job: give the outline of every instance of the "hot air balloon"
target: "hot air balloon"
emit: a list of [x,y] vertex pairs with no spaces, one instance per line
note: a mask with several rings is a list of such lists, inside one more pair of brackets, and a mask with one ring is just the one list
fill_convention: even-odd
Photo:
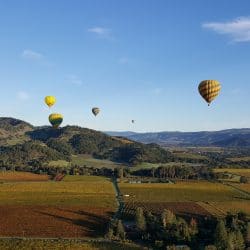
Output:
[[218,95],[220,91],[221,87],[220,83],[216,80],[203,80],[199,85],[198,89],[200,94],[205,100],[208,104],[209,105]]
[[95,108],[92,108],[92,112],[96,117],[97,115],[100,111],[101,110],[97,107],[93,107]]
[[61,124],[63,120],[63,116],[61,114],[53,113],[54,114],[50,114],[49,119],[49,121],[53,127],[54,128],[58,128]]
[[54,105],[56,101],[56,98],[53,96],[46,96],[45,99],[45,103],[50,107]]
[[130,121],[133,123],[135,123],[135,120]]

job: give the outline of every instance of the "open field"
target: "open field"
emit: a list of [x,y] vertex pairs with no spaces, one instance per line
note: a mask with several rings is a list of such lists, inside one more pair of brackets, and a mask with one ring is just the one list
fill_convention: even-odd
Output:
[[137,201],[144,202],[182,202],[189,201],[193,202],[200,201],[226,201],[239,200],[247,198],[247,196],[235,190],[231,187],[218,183],[214,183],[206,181],[181,181],[174,184],[162,184],[158,183],[148,184],[138,184],[120,183],[119,186],[121,190],[122,194],[129,194],[130,197],[124,199],[128,201],[132,199]]
[[164,208],[171,210],[175,213],[182,216],[190,216],[195,217],[212,215],[217,217],[221,217],[225,216],[227,211],[244,211],[250,215],[250,201],[248,200],[250,196],[232,187],[218,183],[214,183],[205,181],[182,181],[175,184],[137,184],[121,183],[119,184],[122,194],[126,194],[130,196],[124,197],[125,205],[124,215],[130,215],[134,213],[135,208],[139,206],[142,207],[147,211],[158,213],[162,212]]
[[19,181],[23,182],[30,181],[47,181],[49,180],[49,176],[47,175],[43,175],[35,174],[27,172],[23,172],[9,171],[1,171],[0,174],[0,181],[9,182],[15,182]]
[[244,183],[246,184],[240,183],[236,184],[237,183],[235,183],[231,185],[239,189],[249,193],[250,195],[250,183]]
[[140,163],[135,166],[131,169],[132,172],[138,170],[143,169],[147,169],[156,168],[160,166],[190,166],[199,165],[199,166],[202,164],[186,163],[175,162],[163,163],[155,163],[157,164],[153,163],[144,162]]
[[250,157],[248,156],[246,157],[239,157],[229,158],[227,159],[233,162],[248,161],[250,161]]
[[[98,207],[113,207],[115,203],[115,199],[114,192],[111,181],[109,179],[100,177],[76,176],[66,177],[65,181],[57,182],[50,181],[46,182],[11,182],[0,184],[0,205],[51,205],[55,206],[57,205],[68,206],[89,205],[93,204]],[[77,181],[73,181],[75,177]]]
[[192,159],[200,160],[204,160],[209,159],[205,156],[201,155],[197,153],[198,154],[192,153],[188,153],[182,152],[184,153],[173,153],[173,155],[179,158]]
[[222,169],[218,168],[220,169],[214,169],[212,170],[216,173],[229,173],[237,175],[242,176],[250,177],[250,169],[232,168],[233,169],[227,168],[220,168]]
[[4,239],[0,239],[0,249],[3,250],[33,250],[37,249],[56,250],[138,250],[142,248],[132,244],[125,244],[114,242],[111,243],[107,242],[103,242],[97,243],[99,242],[92,243],[81,240],[70,240],[56,239],[46,240],[16,239],[9,239],[11,240]]
[[13,237],[19,236],[24,237],[76,237],[98,237],[103,236],[106,228],[106,224],[111,214],[110,208],[104,208],[96,207],[93,203],[92,206],[72,206],[74,207],[66,206],[46,206],[34,205],[30,206],[6,205],[0,205],[0,214],[5,215],[0,217],[0,236]]
[[55,167],[64,168],[69,166],[71,164],[67,161],[63,160],[58,160],[56,161],[50,161],[48,165],[50,166],[48,167]]
[[245,200],[243,201],[238,201],[216,202],[211,202],[211,205],[214,206],[215,210],[215,213],[217,209],[224,211],[224,213],[229,212],[235,213],[236,212],[245,212],[249,217],[250,215],[250,200]]
[[96,237],[103,236],[108,221],[115,211],[117,206],[115,199],[115,193],[111,181],[107,178],[91,176],[66,176],[63,181],[57,182],[52,181],[28,182],[3,182],[0,186],[0,214],[5,215],[0,217],[0,236],[13,237],[21,236],[30,237]]
[[121,167],[123,165],[121,164],[107,160],[102,160],[96,159],[89,155],[73,155],[72,158],[72,164],[83,165],[81,166],[85,165],[88,167],[93,167],[100,168],[104,167],[113,169],[117,167]]

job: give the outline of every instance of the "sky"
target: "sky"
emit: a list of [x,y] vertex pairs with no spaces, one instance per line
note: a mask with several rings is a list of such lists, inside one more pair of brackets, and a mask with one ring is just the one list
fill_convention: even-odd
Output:
[[[195,131],[250,127],[250,0],[244,0],[117,0],[0,0],[0,116],[18,118],[36,125],[49,125],[48,119],[49,113],[61,113],[64,117],[63,125],[75,125],[105,131],[131,131],[144,132],[167,131]],[[220,94],[209,108],[196,89],[203,79],[217,79],[222,87]],[[46,95],[54,95],[58,102],[50,109],[43,103]],[[91,107],[98,107],[102,110],[96,118],[91,112]]]

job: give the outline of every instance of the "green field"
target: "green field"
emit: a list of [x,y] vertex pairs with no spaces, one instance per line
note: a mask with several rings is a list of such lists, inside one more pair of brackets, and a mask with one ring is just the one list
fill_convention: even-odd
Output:
[[144,162],[140,163],[134,166],[131,170],[132,172],[142,169],[146,169],[157,168],[161,166],[190,166],[199,165],[201,164],[187,163],[174,162],[164,163],[153,163]]
[[88,167],[93,167],[100,168],[104,167],[113,169],[117,167],[121,167],[122,165],[118,163],[107,160],[102,160],[96,159],[89,155],[73,155],[72,158],[72,163],[75,164],[83,166],[85,165]]
[[62,239],[54,240],[40,240],[22,239],[24,240],[14,239],[7,240],[5,239],[0,239],[0,249],[3,250],[36,250],[40,249],[53,250],[134,250],[141,249],[141,248],[137,246],[132,244],[112,243],[105,242],[95,243],[86,243],[85,241],[77,240],[60,240]]
[[108,178],[89,176],[66,176],[65,180],[58,182],[50,181],[44,182],[3,182],[0,186],[0,205],[65,205],[94,205],[100,207],[115,207],[115,199],[114,190],[111,182]]
[[64,168],[69,166],[70,164],[70,162],[63,160],[58,160],[56,161],[50,161],[48,165],[50,166],[48,167],[55,167]]

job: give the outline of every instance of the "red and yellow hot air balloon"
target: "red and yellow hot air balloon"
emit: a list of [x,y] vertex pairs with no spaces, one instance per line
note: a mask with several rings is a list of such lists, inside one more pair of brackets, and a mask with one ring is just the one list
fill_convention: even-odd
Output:
[[200,94],[205,100],[208,104],[209,105],[218,95],[221,89],[221,85],[220,85],[219,81],[215,80],[203,80],[199,85],[198,89]]

